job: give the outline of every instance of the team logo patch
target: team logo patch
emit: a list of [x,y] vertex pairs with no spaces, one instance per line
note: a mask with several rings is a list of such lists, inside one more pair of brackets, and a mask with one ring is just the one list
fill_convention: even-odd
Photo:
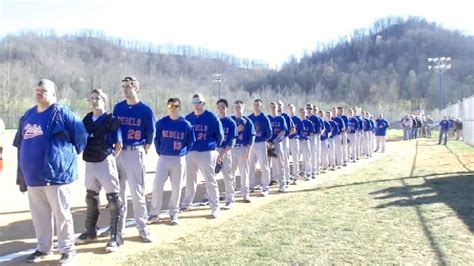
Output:
[[28,123],[25,127],[24,137],[25,141],[26,139],[30,139],[35,137],[43,135],[43,131],[41,125],[33,125]]

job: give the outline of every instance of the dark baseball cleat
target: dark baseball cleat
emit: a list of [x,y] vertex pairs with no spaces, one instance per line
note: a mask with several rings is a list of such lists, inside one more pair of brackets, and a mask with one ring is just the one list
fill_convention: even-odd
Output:
[[272,186],[277,185],[277,181],[273,180],[271,180],[269,184],[269,186]]
[[152,243],[153,241],[149,232],[144,230],[140,232],[139,237],[140,241],[142,241],[144,243]]
[[90,233],[86,232],[85,232],[80,235],[79,236],[76,240],[76,244],[78,244],[79,245],[88,243],[93,242],[97,240],[97,236],[91,235]]
[[170,224],[174,226],[174,225],[178,225],[179,221],[178,216],[176,215],[170,215]]
[[34,263],[39,262],[47,258],[52,253],[44,253],[37,250],[35,250],[35,252],[29,255],[26,259],[26,261],[30,263]]
[[76,253],[75,251],[70,251],[70,252],[62,254],[61,257],[58,262],[61,265],[66,265],[71,264],[73,260]]
[[251,203],[250,197],[245,197],[243,200],[244,203]]
[[149,225],[153,224],[157,224],[161,221],[160,220],[158,215],[149,215],[147,219],[147,220],[146,224]]

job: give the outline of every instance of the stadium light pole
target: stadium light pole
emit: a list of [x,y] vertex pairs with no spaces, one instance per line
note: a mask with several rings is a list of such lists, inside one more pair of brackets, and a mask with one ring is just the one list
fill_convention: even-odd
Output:
[[428,70],[433,71],[437,73],[439,77],[439,110],[441,111],[444,105],[444,100],[443,75],[446,71],[452,67],[451,62],[451,57],[436,57],[434,58],[429,58],[427,59],[428,63]]
[[218,99],[222,98],[221,97],[221,84],[223,81],[223,79],[225,75],[221,73],[214,73],[213,75],[214,79],[213,77],[213,83],[217,83],[218,85]]

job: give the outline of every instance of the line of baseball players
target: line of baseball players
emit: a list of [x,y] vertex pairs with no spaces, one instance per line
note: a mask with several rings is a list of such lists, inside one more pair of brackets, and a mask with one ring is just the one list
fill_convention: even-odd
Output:
[[[348,117],[341,107],[325,112],[310,104],[298,109],[292,104],[285,106],[281,101],[269,103],[269,115],[264,112],[262,99],[255,99],[252,104],[253,113],[245,117],[245,103],[239,99],[230,104],[224,98],[217,101],[217,114],[206,109],[207,105],[204,96],[198,93],[192,96],[192,112],[185,116],[181,116],[181,101],[177,98],[170,98],[167,102],[168,115],[155,122],[155,117],[151,108],[138,98],[139,82],[135,77],[125,77],[122,82],[125,100],[116,104],[112,114],[106,112],[108,97],[102,90],[95,89],[91,93],[92,112],[83,117],[82,125],[88,139],[84,148],[76,147],[77,155],[84,149],[83,158],[86,162],[85,178],[87,211],[84,231],[76,240],[77,245],[97,240],[97,223],[99,215],[99,193],[102,187],[106,192],[110,214],[110,240],[105,247],[108,252],[116,251],[123,243],[122,231],[124,227],[127,210],[125,188],[128,183],[132,201],[134,216],[140,239],[145,243],[153,242],[148,225],[160,222],[160,214],[163,201],[163,188],[168,176],[171,182],[171,195],[168,202],[170,225],[179,224],[178,212],[190,210],[196,194],[198,171],[205,178],[206,196],[210,206],[212,218],[218,218],[221,209],[219,202],[220,194],[216,175],[222,171],[225,186],[224,209],[231,209],[234,204],[237,187],[236,178],[237,169],[240,177],[240,192],[244,203],[251,203],[251,193],[259,190],[262,197],[269,196],[270,186],[277,184],[279,193],[285,192],[289,184],[295,184],[299,179],[312,180],[323,171],[339,168],[364,156],[370,157],[373,151],[385,151],[385,135],[389,126],[382,114],[375,122],[368,112],[358,115],[356,110],[348,110]],[[36,251],[27,258],[31,262],[38,261],[51,252],[51,246],[48,239],[52,238],[51,232],[44,236],[41,228],[50,226],[44,217],[39,223],[39,211],[32,208],[43,207],[32,203],[35,199],[30,194],[30,206],[37,236],[43,235]],[[154,182],[150,211],[147,210],[144,185],[145,172],[144,158],[153,143],[159,156]],[[38,125],[20,123],[19,133],[25,143],[39,136]],[[53,214],[70,212],[69,203],[52,209]],[[61,261],[69,262],[75,253],[68,240],[66,249],[68,256]],[[51,186],[52,182],[26,183],[29,192],[36,186]],[[60,235],[70,239],[72,220],[68,219],[68,229]],[[256,170],[257,162],[261,171],[261,181],[257,185]],[[47,92],[55,85],[46,87],[40,82],[37,87]],[[66,182],[57,182],[52,185],[67,185],[77,178],[72,178]],[[26,175],[40,178],[27,169]],[[185,192],[181,195],[183,182],[187,182]],[[60,201],[70,201],[61,197]]]

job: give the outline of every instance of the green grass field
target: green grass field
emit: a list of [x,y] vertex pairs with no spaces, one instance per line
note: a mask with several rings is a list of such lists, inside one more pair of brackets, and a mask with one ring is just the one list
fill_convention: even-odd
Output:
[[289,193],[277,200],[218,224],[211,223],[184,237],[129,257],[123,264],[147,265],[162,264],[189,264],[198,265],[207,264],[339,264],[345,263],[368,264],[471,264],[474,259],[473,243],[474,215],[474,148],[459,142],[450,142],[447,147],[436,144],[435,140],[420,140],[408,142],[397,142],[391,154],[349,175],[344,175],[323,184],[309,191]]

